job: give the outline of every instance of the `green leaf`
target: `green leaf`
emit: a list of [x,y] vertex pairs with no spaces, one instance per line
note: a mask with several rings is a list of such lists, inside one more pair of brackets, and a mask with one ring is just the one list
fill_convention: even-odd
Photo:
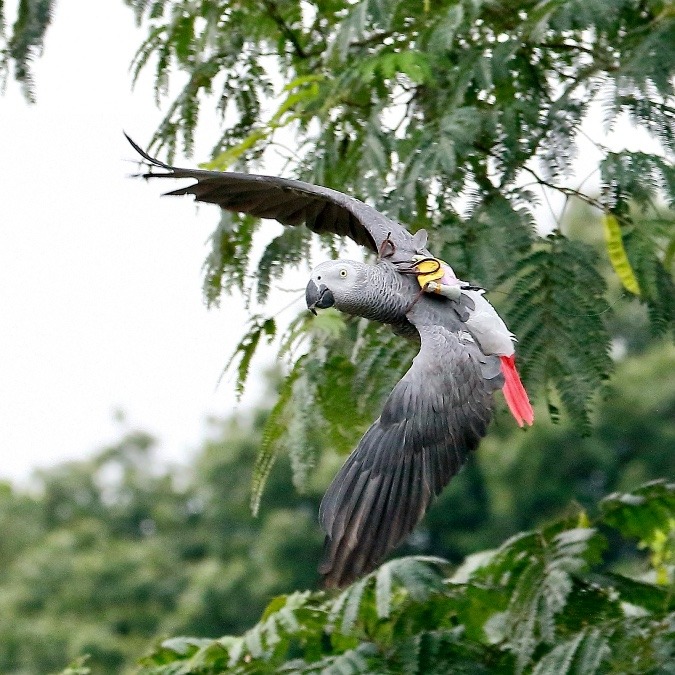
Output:
[[602,661],[609,651],[607,638],[601,635],[600,631],[594,629],[590,631],[585,630],[559,644],[538,661],[532,671],[532,675],[568,675],[572,673],[582,675],[593,675],[598,672]]
[[592,575],[592,581],[612,590],[618,593],[622,602],[641,607],[650,612],[658,613],[667,610],[673,611],[675,607],[675,599],[664,588],[619,574],[608,572]]
[[242,396],[248,375],[252,359],[262,337],[266,337],[270,343],[276,334],[276,321],[272,318],[265,318],[259,315],[254,315],[249,322],[249,328],[225,366],[223,373],[227,371],[234,363],[238,358],[237,377],[235,387],[238,397]]
[[605,282],[596,269],[596,256],[589,247],[569,240],[558,233],[549,237],[546,247],[538,248],[519,264],[519,276],[509,293],[504,319],[518,337],[518,356],[526,386],[531,382],[540,387],[555,387],[567,411],[578,426],[587,434],[590,429],[590,410],[595,392],[608,377],[613,365],[609,357],[610,339],[604,319],[609,310],[604,294]]
[[265,424],[262,439],[252,473],[250,506],[253,516],[258,516],[261,499],[266,483],[275,461],[279,450],[279,443],[287,428],[287,408],[292,396],[294,384],[302,371],[303,359],[301,358],[296,363],[290,375],[284,380],[277,400]]
[[603,521],[608,525],[617,529],[624,536],[638,538],[642,547],[650,549],[650,559],[658,583],[665,585],[672,583],[672,570],[675,563],[675,484],[660,480],[646,485],[631,493],[610,495],[601,502]]
[[601,505],[603,523],[618,530],[625,537],[634,537],[644,540],[652,539],[657,532],[669,529],[675,516],[675,483],[670,483],[665,480],[657,480],[628,493],[615,493],[602,500]]

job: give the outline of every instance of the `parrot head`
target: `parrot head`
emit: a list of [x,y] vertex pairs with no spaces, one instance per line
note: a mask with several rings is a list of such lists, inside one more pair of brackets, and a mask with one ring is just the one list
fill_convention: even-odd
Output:
[[363,273],[361,268],[364,264],[353,261],[339,259],[322,263],[313,270],[307,286],[305,296],[308,309],[316,315],[316,309],[323,309],[335,306],[336,308],[349,313],[355,300],[359,295]]

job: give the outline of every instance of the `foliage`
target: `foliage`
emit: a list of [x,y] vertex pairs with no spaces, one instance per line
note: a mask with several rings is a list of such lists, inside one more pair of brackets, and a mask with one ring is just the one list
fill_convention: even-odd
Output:
[[[665,204],[675,203],[675,174],[672,167],[675,115],[671,66],[675,59],[675,16],[671,4],[660,0],[560,0],[504,2],[445,0],[408,4],[395,0],[292,0],[230,3],[226,1],[126,0],[149,33],[133,64],[135,78],[145,68],[154,68],[156,97],[173,99],[150,145],[172,158],[179,145],[190,154],[202,106],[212,99],[220,116],[221,133],[207,168],[254,170],[270,164],[276,151],[295,176],[350,192],[412,227],[430,229],[433,248],[464,278],[508,295],[506,303],[491,295],[518,337],[526,383],[536,397],[545,400],[554,419],[564,409],[580,430],[589,432],[592,408],[612,369],[610,352],[612,307],[636,297],[648,308],[653,331],[659,335],[672,329],[675,310],[672,262],[675,245],[671,216],[652,217]],[[308,457],[296,463],[298,485],[315,461],[307,429],[321,425],[340,449],[352,448],[364,421],[381,403],[386,386],[362,387],[363,358],[378,358],[377,367],[397,378],[408,365],[406,348],[393,348],[386,331],[348,328],[337,339],[299,319],[285,340],[303,344],[293,355],[316,373],[297,376],[297,360],[289,359],[283,407],[285,418],[294,420],[285,432],[269,429],[265,458],[285,446]],[[253,234],[266,238],[255,219],[226,215],[215,233],[204,286],[209,303],[237,288],[265,304],[272,280],[309,257],[308,233],[292,228],[269,240],[259,259],[252,258]],[[655,140],[658,150],[635,152],[620,145],[610,150],[597,129],[599,196],[570,179],[583,123],[600,108],[609,130],[627,121]],[[550,237],[541,237],[534,226],[537,204],[555,194],[583,201],[605,217],[587,223],[607,237],[599,256],[568,233],[559,221]],[[601,273],[608,259],[627,292],[613,304]],[[355,408],[353,430],[345,431],[344,418],[330,420],[348,393]],[[240,343],[244,376],[255,345],[250,332]],[[336,398],[317,415],[307,412],[305,401]],[[169,96],[176,72],[185,80],[176,98]],[[264,483],[264,473],[256,473],[253,501]],[[323,245],[335,256],[335,243],[324,237]]]
[[[251,627],[274,596],[316,586],[321,541],[316,515],[321,494],[342,459],[326,450],[332,441],[320,427],[312,437],[315,467],[306,477],[301,497],[288,488],[292,473],[288,456],[279,453],[255,519],[247,506],[251,472],[267,429],[283,430],[283,415],[273,425],[267,412],[250,419],[242,418],[215,424],[190,465],[167,471],[158,469],[152,441],[145,433],[131,433],[87,462],[69,463],[40,472],[28,492],[2,484],[0,490],[0,672],[54,672],[79,655],[91,655],[85,663],[73,661],[71,672],[124,673],[157,642],[175,634],[196,636],[184,645],[225,634],[239,635]],[[595,519],[599,508],[609,521],[611,501],[600,501],[603,495],[613,491],[625,492],[639,483],[675,474],[675,392],[668,378],[659,377],[675,359],[675,348],[664,344],[619,362],[608,399],[598,406],[593,435],[583,438],[567,423],[542,422],[523,435],[502,411],[473,461],[453,481],[400,552],[404,555],[443,557],[456,565],[473,552],[497,546],[506,538],[567,516],[577,523],[579,507]],[[634,539],[617,538],[604,531],[609,547],[603,552],[606,571],[626,595],[638,589],[628,577],[640,578],[651,559],[650,581],[659,580],[671,566],[669,541],[655,519],[640,518],[622,526]],[[324,327],[335,335],[353,330],[337,314],[327,313]],[[336,610],[335,623],[352,622],[354,602]],[[368,658],[368,647],[356,648],[340,658],[346,663]],[[374,592],[382,613],[386,613],[387,594]],[[473,652],[460,644],[453,653],[471,660]],[[641,491],[631,491],[631,500],[641,500]],[[428,637],[413,640],[422,650]],[[631,324],[631,335],[647,329]],[[454,649],[449,636],[442,649]]]
[[659,532],[670,560],[675,552],[675,485],[658,480],[627,494],[614,494],[604,499],[600,516],[590,523],[585,511],[540,530],[518,534],[493,551],[474,555],[452,575],[441,558],[405,557],[385,564],[338,595],[299,593],[274,599],[256,625],[241,636],[220,638],[214,641],[170,640],[142,661],[141,673],[160,675],[166,673],[324,673],[395,672],[428,673],[497,672],[570,674],[667,672],[675,660],[675,622],[674,569],[671,563],[661,584],[608,571],[602,555],[609,538],[629,539]]
[[[470,0],[441,0],[408,6],[398,0],[229,2],[225,0],[125,0],[148,33],[132,64],[134,81],[144,69],[154,68],[156,99],[171,101],[151,144],[172,158],[179,144],[190,153],[202,106],[212,102],[220,117],[221,133],[207,167],[257,169],[270,162],[274,151],[286,156],[288,172],[357,195],[413,228],[431,229],[434,249],[464,278],[496,292],[491,297],[517,336],[526,383],[535,399],[544,400],[555,420],[563,409],[584,433],[590,430],[592,408],[613,368],[610,352],[612,313],[634,297],[647,307],[654,334],[671,331],[675,309],[673,217],[662,206],[675,204],[673,78],[675,19],[671,3],[660,0],[554,0],[499,3]],[[289,378],[272,425],[283,417],[290,421],[284,428],[271,426],[254,481],[253,506],[258,501],[272,457],[283,447],[291,452],[297,485],[302,486],[318,458],[311,430],[320,428],[341,452],[352,447],[366,419],[374,417],[388,388],[408,366],[410,351],[390,338],[386,330],[349,329],[336,336],[299,318],[283,340]],[[223,214],[205,264],[205,297],[216,304],[223,293],[239,290],[264,305],[275,280],[310,258],[310,235],[299,227],[267,239],[260,257],[255,256],[254,235],[266,236],[256,219]],[[628,121],[654,141],[655,150],[637,152],[615,143],[611,150],[597,137],[599,196],[570,180],[583,123],[600,107],[608,130]],[[541,237],[534,228],[537,203],[555,193],[583,201],[605,217],[589,219],[588,226],[605,234],[605,245],[597,256],[559,221],[550,237]],[[20,0],[17,20],[3,52],[3,69],[15,63],[15,76],[30,89],[29,62],[40,49],[53,4],[46,0]],[[235,352],[240,393],[261,338],[276,335],[275,313],[252,306],[251,323]],[[600,274],[607,261],[627,292],[615,301]],[[353,425],[346,425],[335,405],[349,400],[356,409]],[[328,236],[321,241],[332,256],[340,249]],[[306,353],[307,374],[296,377],[298,361]],[[321,418],[305,404],[321,397]]]
[[[150,460],[151,438],[135,433],[93,460],[46,471],[36,479],[36,494],[0,486],[0,671],[47,672],[71,662],[69,673],[122,672],[152,642],[168,635],[195,635],[166,640],[142,661],[147,673],[272,672],[666,672],[675,659],[673,601],[673,486],[662,481],[633,489],[638,482],[673,474],[675,401],[664,374],[672,367],[673,347],[653,338],[671,331],[675,314],[672,157],[675,122],[672,71],[675,25],[672,3],[661,0],[433,1],[403,4],[397,0],[241,0],[125,0],[149,32],[133,63],[133,75],[153,67],[158,102],[177,92],[152,142],[171,159],[179,147],[190,153],[203,105],[213,102],[222,123],[209,168],[260,170],[276,151],[288,160],[284,172],[358,195],[412,228],[429,228],[435,250],[464,278],[496,291],[490,296],[520,338],[519,355],[528,384],[556,418],[561,405],[576,426],[541,421],[525,435],[505,423],[503,410],[477,456],[451,485],[405,547],[414,557],[390,562],[337,596],[305,591],[275,598],[256,626],[248,630],[272,596],[314,586],[320,543],[314,517],[321,489],[340,460],[326,449],[345,452],[376,415],[383,398],[410,362],[413,348],[381,328],[331,313],[296,319],[281,338],[280,351],[288,372],[275,407],[252,424],[224,423],[189,470],[158,473]],[[301,228],[268,238],[259,258],[253,236],[264,241],[265,231],[255,219],[225,215],[220,219],[205,266],[205,296],[213,304],[226,292],[243,291],[252,308],[252,321],[235,354],[240,386],[249,372],[257,344],[277,333],[277,319],[259,307],[284,271],[308,261],[311,241]],[[597,137],[599,195],[570,180],[582,124],[599,106],[610,129],[628,118],[659,150],[608,149]],[[31,96],[30,61],[41,50],[52,2],[21,0],[11,35],[0,34],[2,73],[16,77]],[[535,229],[536,204],[554,193],[584,204],[582,223],[558,222],[549,237]],[[511,535],[497,550],[471,557],[455,574],[436,555],[458,562],[469,553],[494,546]],[[629,349],[608,385],[610,343]],[[255,462],[252,506],[262,514],[254,521],[247,507],[249,478]],[[333,256],[340,244],[324,237],[320,244]],[[291,470],[302,495],[288,492]],[[620,490],[597,505],[603,493]]]
[[11,33],[6,33],[4,0],[0,0],[0,81],[4,84],[10,72],[15,80],[22,85],[25,97],[30,102],[34,102],[34,91],[31,64],[35,57],[41,54],[45,35],[51,21],[55,0],[19,0],[16,18],[13,24]]
[[0,491],[0,521],[4,531],[0,547],[0,673],[52,673],[80,655],[89,654],[87,663],[73,662],[71,672],[124,673],[156,637],[188,632],[206,636],[241,630],[252,623],[271,596],[316,583],[315,562],[320,550],[319,535],[311,515],[318,507],[318,495],[296,497],[287,490],[291,470],[283,462],[268,486],[265,519],[253,519],[247,507],[248,484],[263,418],[253,424],[242,421],[213,426],[214,440],[206,442],[193,467],[160,473],[151,450],[154,442],[145,434],[131,433],[87,462],[70,463],[39,473],[29,495],[3,485]]

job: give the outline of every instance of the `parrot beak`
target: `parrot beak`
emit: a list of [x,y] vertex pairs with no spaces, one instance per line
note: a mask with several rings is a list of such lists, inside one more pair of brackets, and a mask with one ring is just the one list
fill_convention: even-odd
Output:
[[311,278],[306,288],[306,292],[305,296],[308,309],[315,315],[317,314],[316,309],[325,309],[333,306],[335,302],[332,292],[323,284],[317,286],[315,282]]

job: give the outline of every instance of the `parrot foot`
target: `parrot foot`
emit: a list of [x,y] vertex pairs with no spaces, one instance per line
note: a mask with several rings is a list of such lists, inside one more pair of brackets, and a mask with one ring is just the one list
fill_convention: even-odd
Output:
[[[392,257],[396,251],[396,247],[390,237],[392,232],[389,232],[386,238],[382,242],[379,247],[378,254],[378,259],[380,260]],[[389,248],[389,250],[386,249]]]

